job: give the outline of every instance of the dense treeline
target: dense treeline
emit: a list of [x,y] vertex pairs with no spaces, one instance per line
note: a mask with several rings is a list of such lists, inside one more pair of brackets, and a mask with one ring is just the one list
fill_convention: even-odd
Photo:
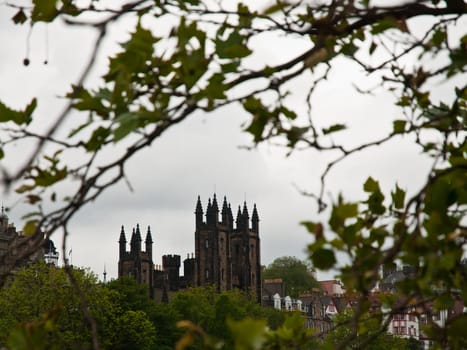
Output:
[[[261,308],[251,296],[237,291],[218,293],[211,287],[191,289],[177,294],[168,305],[149,299],[146,286],[137,284],[132,278],[124,278],[112,281],[106,284],[99,283],[95,275],[88,270],[74,269],[72,273],[87,304],[89,313],[96,320],[102,348],[115,349],[172,349],[184,331],[176,327],[179,320],[188,320],[201,327],[214,338],[223,340],[227,349],[233,341],[226,325],[226,319],[239,320],[248,316],[257,319],[266,319],[269,327],[276,328],[284,321],[284,315],[277,310]],[[91,330],[78,294],[65,270],[40,263],[18,271],[10,281],[0,292],[0,347],[7,346],[13,349],[62,349],[87,348],[91,346]]]
[[[0,346],[15,349],[82,349],[92,347],[92,335],[87,313],[95,319],[102,349],[156,349],[161,350],[190,348],[217,349],[250,349],[250,345],[254,343],[267,349],[286,349],[296,345],[303,349],[312,348],[321,340],[314,336],[314,330],[306,330],[303,326],[303,318],[296,313],[286,318],[286,313],[270,308],[263,308],[256,303],[254,296],[243,293],[237,290],[219,293],[213,287],[195,288],[177,293],[167,305],[150,299],[146,287],[138,284],[131,278],[121,278],[105,284],[99,282],[94,274],[88,270],[74,269],[69,274],[63,269],[40,263],[17,271],[0,293]],[[374,349],[409,349],[407,341],[384,334],[374,341]],[[349,332],[344,325],[321,344],[333,346],[346,337]],[[83,305],[78,293],[82,294],[87,305]],[[346,320],[343,315],[338,321]]]

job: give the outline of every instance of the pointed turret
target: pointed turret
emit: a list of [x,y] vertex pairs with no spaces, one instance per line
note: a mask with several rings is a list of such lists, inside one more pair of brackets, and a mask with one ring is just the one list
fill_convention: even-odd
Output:
[[228,225],[229,221],[229,212],[227,203],[226,196],[224,196],[222,208],[221,214],[222,218],[222,222],[224,225]]
[[256,206],[256,204],[254,204],[254,206],[252,216],[252,228],[253,232],[258,233],[259,233],[259,218]]
[[208,201],[208,205],[206,213],[207,224],[210,225],[216,225],[218,221],[218,215],[219,211],[216,196],[214,193],[212,204],[210,198]]
[[217,213],[219,212],[219,211],[216,195],[214,192],[212,206],[212,210]]
[[229,220],[230,226],[229,224],[230,229],[233,229],[233,224],[234,222],[233,215],[230,203],[228,205],[228,214]]
[[245,219],[248,219],[249,217],[249,215],[246,202],[245,200],[243,208],[243,212],[242,214]]
[[147,231],[146,237],[145,240],[146,245],[147,243],[151,243],[151,244],[153,243],[151,231],[150,226],[148,226]]
[[132,253],[139,254],[140,251],[141,253],[141,241],[142,243],[141,235],[139,227],[139,224],[137,224],[136,231],[134,228],[133,230],[130,244]]
[[241,229],[243,226],[243,218],[241,210],[241,208],[239,205],[237,213],[236,222],[237,229]]
[[127,242],[124,229],[124,227],[122,224],[119,240],[119,256],[121,260],[125,254],[126,250],[126,244]]
[[151,260],[152,260],[152,246],[153,242],[151,232],[150,226],[148,226],[145,241],[145,250]]
[[130,250],[131,254],[135,249],[136,245],[136,236],[135,229],[133,226],[130,242]]
[[208,216],[211,211],[211,200],[212,199],[208,198],[208,202],[206,210],[206,216]]
[[243,223],[243,227],[244,229],[248,229],[249,227],[249,215],[246,202],[245,200],[243,207],[242,218]]
[[142,242],[142,240],[139,224],[137,224],[135,235],[135,238],[136,242]]
[[197,228],[201,226],[203,223],[203,210],[199,194],[198,197],[195,212],[195,218],[196,226]]

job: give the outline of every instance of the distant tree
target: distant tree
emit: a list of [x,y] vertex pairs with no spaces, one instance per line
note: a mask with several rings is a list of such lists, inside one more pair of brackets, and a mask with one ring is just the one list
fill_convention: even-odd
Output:
[[112,346],[112,349],[121,350],[132,350],[136,349],[141,350],[152,350],[156,344],[156,330],[153,324],[148,319],[147,315],[143,311],[137,310],[138,311],[127,310],[118,319],[115,336]]
[[182,316],[173,308],[171,304],[159,303],[153,302],[150,307],[145,311],[156,330],[156,342],[154,348],[160,350],[173,350],[175,345],[183,333],[181,329],[177,327],[177,322],[181,320]]
[[299,260],[297,257],[285,256],[277,258],[262,271],[262,275],[263,279],[281,278],[284,281],[285,285],[286,294],[296,298],[303,292],[311,291],[312,288],[319,287],[318,283],[312,275],[312,270],[307,262]]
[[[82,311],[82,299],[72,284],[68,274],[62,269],[47,265],[42,262],[17,271],[7,285],[0,290],[0,346],[5,346],[8,338],[14,342],[20,332],[15,328],[22,324],[29,324],[30,329],[34,329],[34,324],[41,324],[48,325],[48,331],[43,334],[43,349],[49,348],[66,349],[80,348],[84,346],[92,346],[92,337],[90,327]],[[109,345],[114,335],[113,324],[118,313],[118,306],[113,303],[114,293],[98,284],[96,276],[88,271],[76,269],[71,272],[87,304],[90,315],[99,323],[99,331],[103,340],[102,345]]]
[[130,310],[135,311],[140,310],[144,311],[148,309],[149,305],[152,301],[150,300],[149,295],[148,289],[146,285],[138,283],[134,278],[128,277],[121,277],[108,282],[105,287],[117,292],[117,302],[120,307],[125,311]]
[[268,326],[275,329],[283,323],[285,315],[278,310],[270,309],[264,309],[256,302],[254,297],[238,290],[226,291],[218,293],[213,285],[208,287],[193,288],[189,290],[179,292],[174,299],[169,305],[181,316],[181,319],[188,320],[204,329],[210,336],[223,341],[225,349],[232,349],[235,340],[228,324],[229,321],[238,321],[247,317],[259,320],[264,320]]

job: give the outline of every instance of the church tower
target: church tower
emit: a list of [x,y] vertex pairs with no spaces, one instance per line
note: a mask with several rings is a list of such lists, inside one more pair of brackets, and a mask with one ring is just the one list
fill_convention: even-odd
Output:
[[242,290],[255,292],[259,303],[261,299],[261,273],[259,227],[259,216],[255,205],[253,209],[251,224],[251,229],[248,210],[246,201],[243,206],[243,212],[239,206],[235,226],[230,204],[224,196],[222,206],[220,222],[219,220],[219,209],[215,193],[213,199],[209,198],[206,210],[206,221],[201,220],[203,211],[201,201],[199,197],[196,205],[195,216],[196,220],[195,241],[195,286],[216,285],[218,291],[227,290],[237,288]]
[[148,225],[145,241],[145,251],[142,251],[142,239],[139,224],[137,224],[135,229],[133,227],[130,243],[130,251],[126,250],[127,246],[127,242],[124,228],[122,225],[119,240],[119,252],[118,277],[129,276],[135,278],[138,283],[147,284],[149,295],[152,299],[154,296],[155,281],[154,274],[153,251],[152,246],[153,242],[150,228]]

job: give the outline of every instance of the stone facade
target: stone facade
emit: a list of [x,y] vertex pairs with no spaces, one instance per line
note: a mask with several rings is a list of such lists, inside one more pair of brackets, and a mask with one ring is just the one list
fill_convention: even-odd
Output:
[[0,216],[0,276],[3,276],[12,272],[19,268],[38,261],[40,260],[44,260],[48,263],[57,266],[59,255],[52,240],[45,238],[39,237],[39,244],[41,244],[40,249],[36,249],[32,254],[27,253],[28,249],[33,247],[34,242],[28,239],[21,233],[23,232],[17,230],[14,224],[9,222],[9,218],[5,211],[4,207],[2,205]]
[[130,251],[126,250],[127,243],[125,231],[123,225],[121,228],[119,243],[119,251],[118,274],[119,277],[128,276],[135,278],[138,283],[148,285],[150,298],[154,298],[155,280],[155,276],[154,265],[152,257],[152,246],[153,242],[150,228],[148,226],[145,241],[145,250],[142,252],[142,241],[139,223],[134,229],[133,227],[130,243]]
[[130,245],[130,251],[126,250],[127,242],[123,225],[121,230],[119,242],[120,247],[118,276],[132,276],[140,283],[148,284],[150,296],[162,295],[161,299],[165,300],[168,291],[175,291],[191,286],[215,285],[218,291],[230,290],[235,288],[255,293],[257,300],[261,302],[261,274],[260,253],[259,220],[258,213],[255,204],[252,212],[251,223],[246,202],[242,208],[238,208],[237,217],[234,223],[231,207],[224,198],[219,221],[219,208],[215,194],[212,200],[208,200],[205,216],[199,196],[197,202],[195,212],[195,256],[188,256],[183,262],[184,275],[180,276],[181,259],[180,255],[162,255],[162,267],[154,266],[153,262],[152,239],[149,227],[145,238],[145,251],[141,250],[142,240],[139,225],[133,230]]
[[195,286],[201,286],[211,284],[215,285],[219,291],[237,289],[254,292],[259,303],[261,300],[261,275],[260,252],[259,223],[258,213],[255,204],[253,209],[250,227],[250,220],[247,206],[245,202],[242,210],[239,205],[236,219],[234,223],[231,207],[224,198],[219,222],[219,209],[216,194],[211,201],[209,198],[206,210],[206,221],[203,220],[203,209],[199,196],[195,212],[196,221],[195,242],[195,255],[196,259],[195,270]]

